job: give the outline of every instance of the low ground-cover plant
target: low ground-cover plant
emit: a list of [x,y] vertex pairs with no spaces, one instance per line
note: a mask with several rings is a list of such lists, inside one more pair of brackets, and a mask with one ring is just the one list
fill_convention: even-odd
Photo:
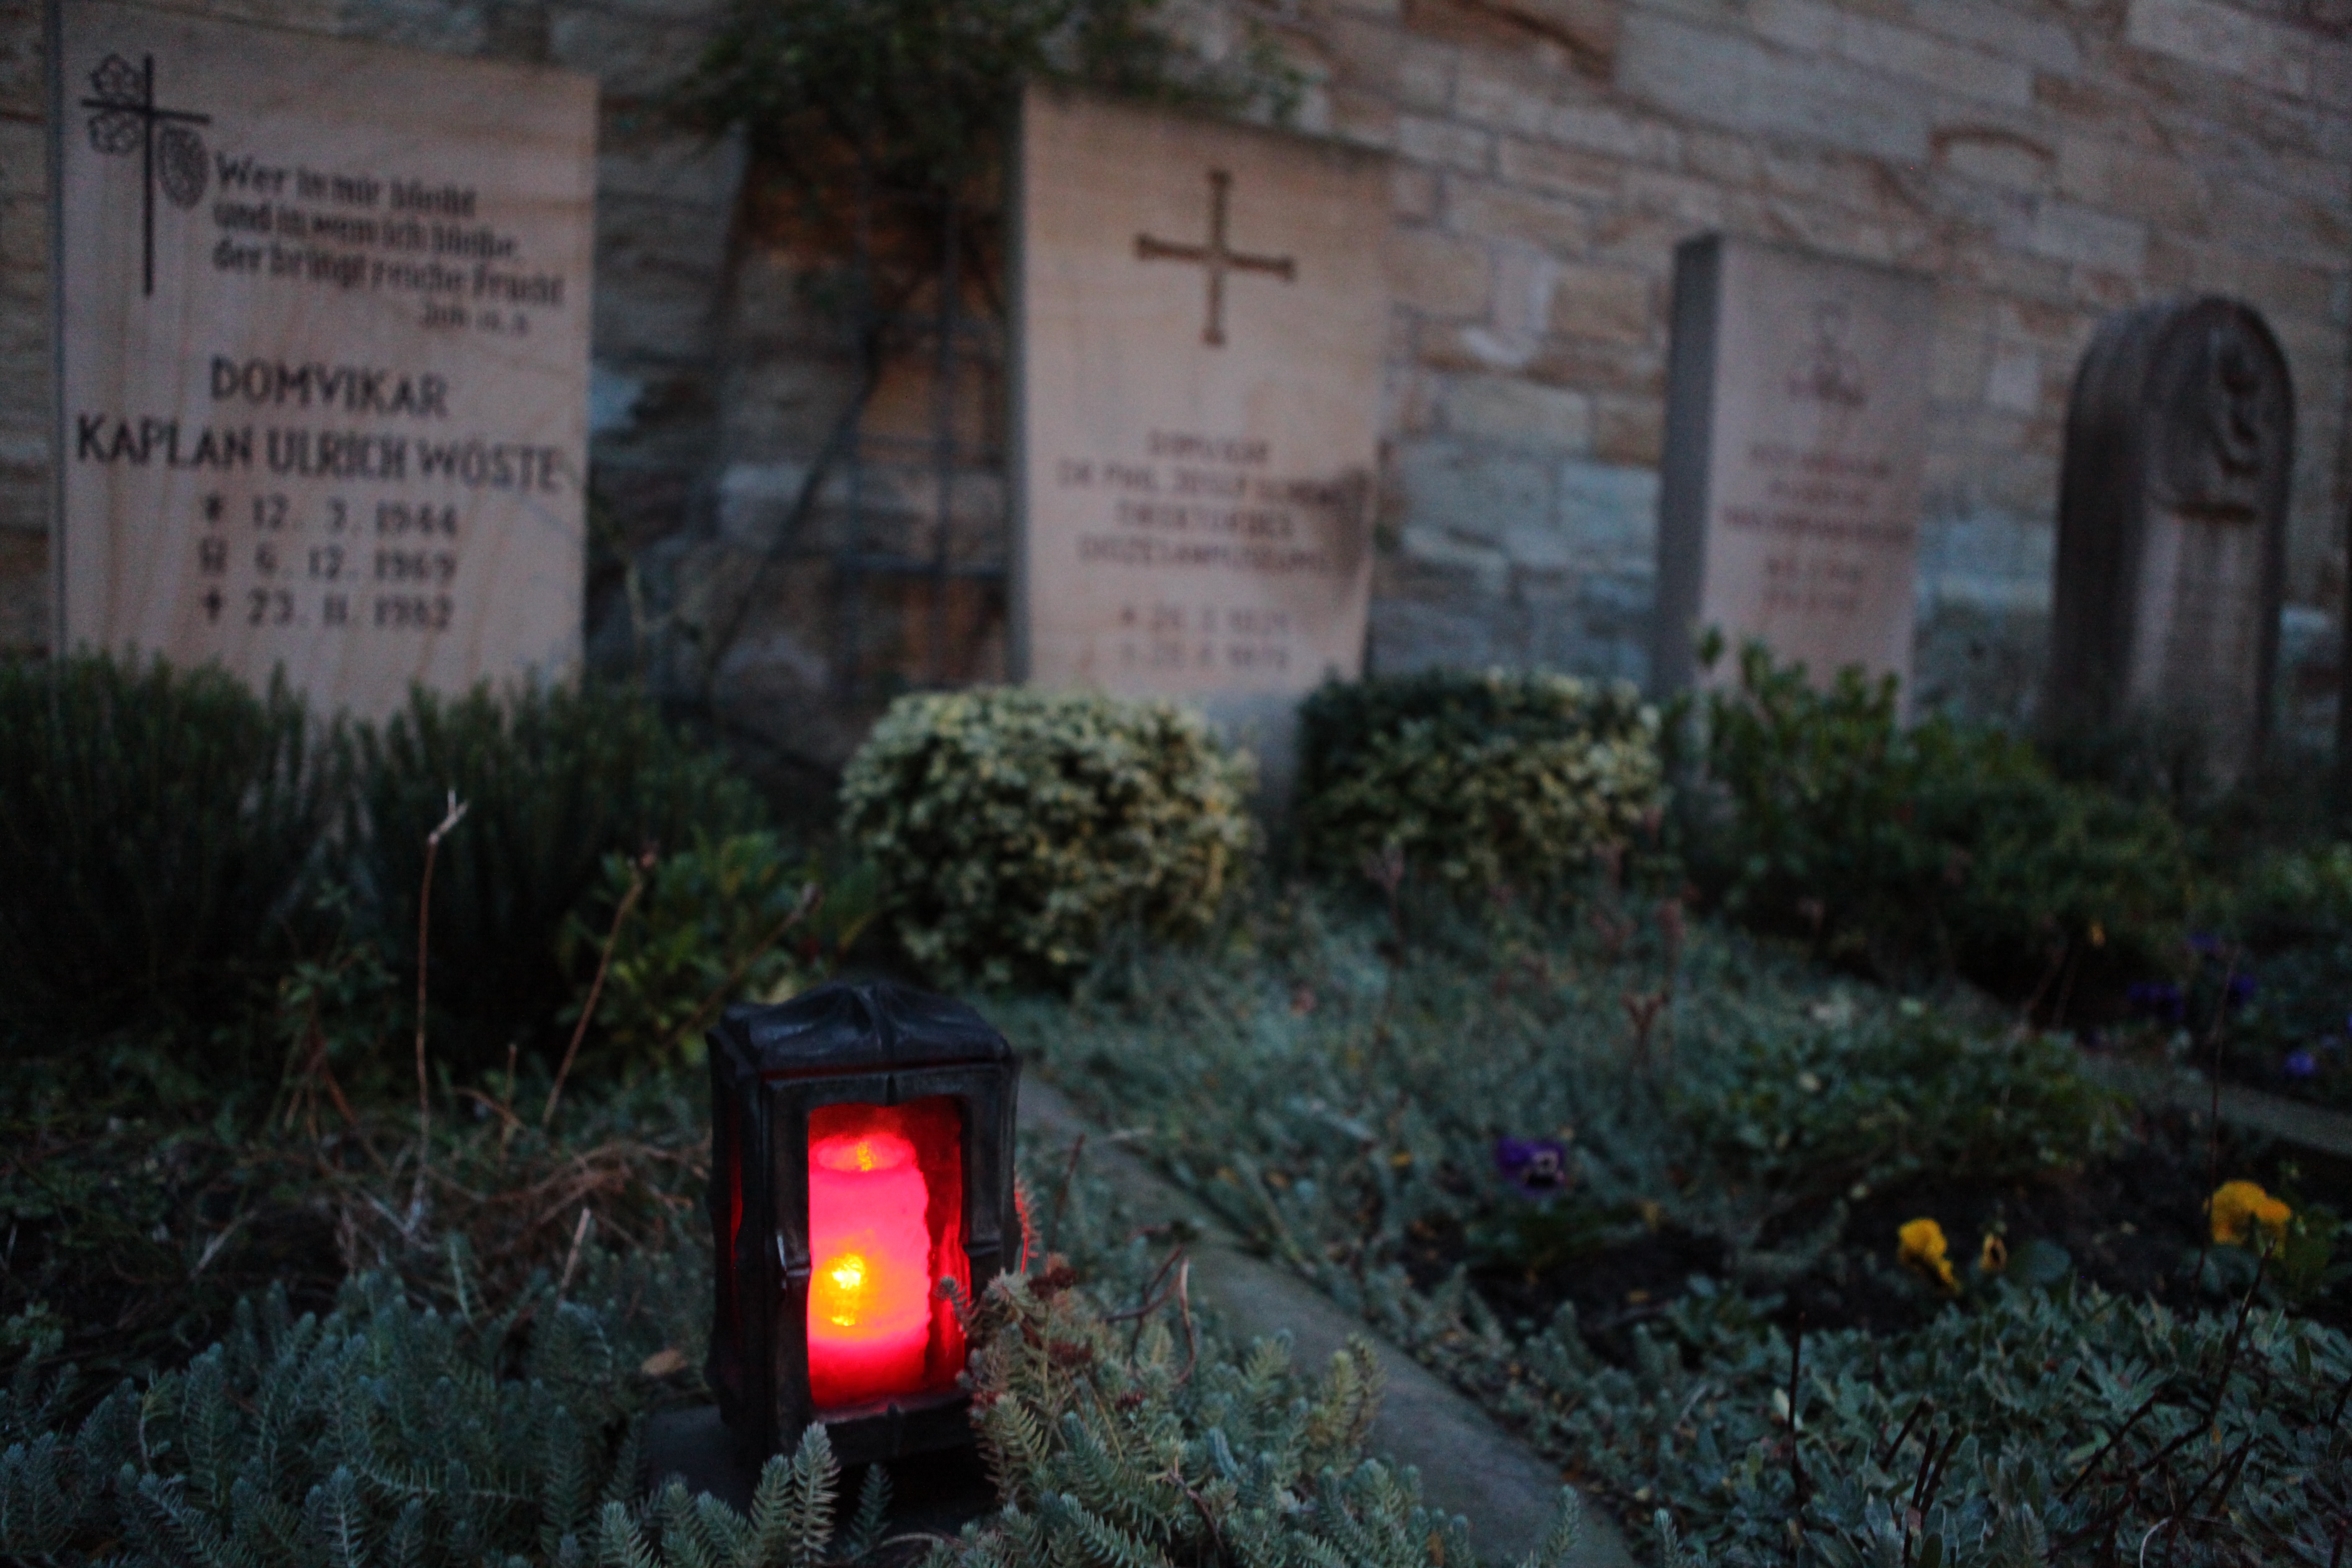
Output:
[[1701,755],[1685,790],[1684,839],[1694,869],[1732,911],[1768,929],[1807,935],[1825,955],[1889,979],[1953,969],[2000,994],[2057,1005],[2075,990],[2163,972],[2169,964],[2188,906],[2191,875],[2179,826],[2161,808],[2059,779],[2027,742],[1996,730],[1969,728],[1935,715],[1905,728],[1892,679],[1873,682],[1853,668],[1816,690],[1801,667],[1776,666],[1759,645],[1741,651],[1737,685],[1709,694],[1703,705]]
[[[2004,1024],[1832,982],[1717,929],[1606,911],[1582,928],[1425,929],[1399,963],[1377,921],[1351,928],[1303,901],[1260,938],[1256,962],[1165,958],[1098,973],[1070,1010],[1018,1010],[1005,1019],[1055,1079],[1141,1134],[1167,1168],[1253,1239],[1385,1329],[1636,1513],[1664,1509],[1715,1561],[1863,1563],[2128,1560],[2152,1531],[2178,1540],[2181,1561],[2329,1563],[2351,1455],[2352,1345],[2318,1319],[2279,1315],[2282,1251],[2265,1262],[2246,1243],[2268,1207],[2232,1243],[2205,1236],[2208,1147],[2141,1144],[2060,1042]],[[2162,1237],[2143,1206],[2083,1214],[2083,1195],[2128,1201],[2138,1167],[2090,1183],[2085,1168],[2120,1158],[2170,1161],[2190,1189]],[[1939,1203],[1988,1191],[2003,1194],[1990,1215]],[[1802,1324],[1803,1366],[1791,1387],[1792,1330]],[[1801,1419],[1793,1479],[1788,1401]],[[2090,1282],[2127,1278],[2128,1295]]]
[[[373,1272],[346,1280],[328,1311],[297,1315],[280,1289],[240,1304],[223,1340],[185,1364],[88,1397],[69,1372],[47,1374],[28,1357],[0,1397],[0,1558],[60,1563],[300,1565],[612,1563],[793,1568],[868,1561],[886,1542],[888,1478],[873,1467],[850,1519],[835,1507],[841,1477],[822,1427],[765,1467],[749,1515],[672,1484],[639,1499],[644,1415],[691,1385],[710,1288],[706,1248],[574,1246],[562,1267],[504,1289],[473,1268],[471,1249],[452,1235],[435,1273]],[[1002,1508],[929,1548],[935,1568],[1061,1562],[1248,1562],[1320,1568],[1340,1562],[1393,1568],[1454,1568],[1475,1560],[1466,1522],[1422,1507],[1412,1478],[1361,1453],[1380,1396],[1377,1362],[1355,1346],[1309,1384],[1277,1342],[1234,1353],[1173,1289],[1110,1321],[1103,1299],[1129,1301],[1167,1278],[1092,1178],[1065,1171],[1056,1185],[1055,1230],[1086,1270],[1040,1258],[1034,1277],[997,1280],[972,1318],[974,1409]],[[1564,1496],[1561,1525],[1529,1568],[1558,1568],[1575,1543],[1574,1503]]]
[[1543,673],[1432,671],[1324,685],[1301,710],[1298,826],[1305,859],[1318,871],[1349,879],[1387,856],[1459,895],[1508,888],[1549,895],[1586,875],[1597,850],[1629,838],[1662,802],[1657,718],[1629,685],[1604,686]]
[[2128,1016],[2113,1030],[2125,1043],[2269,1090],[2342,1107],[2352,1105],[2352,843],[2324,842],[2256,851],[2235,876],[2226,865],[2210,866],[2173,976],[2136,989]]
[[2342,1332],[2255,1308],[2184,1314],[2084,1289],[2000,1287],[1974,1307],[1950,1307],[1917,1330],[1888,1337],[1845,1330],[1792,1337],[1728,1292],[1698,1290],[1634,1334],[1633,1354],[1621,1365],[1595,1357],[1576,1331],[1572,1309],[1527,1340],[1460,1321],[1428,1337],[1438,1354],[1550,1448],[1622,1500],[1675,1515],[1685,1536],[1725,1563],[1814,1562],[1831,1564],[2128,1563],[2159,1543],[2171,1562],[2334,1564],[2352,1514],[2352,1343]]
[[299,945],[305,894],[339,796],[333,738],[281,684],[257,696],[216,668],[180,672],[165,665],[91,655],[42,662],[0,661],[0,1050],[33,1048],[60,1035],[79,1038],[127,1026],[204,1037],[237,1013]]
[[[1056,1079],[1119,1125],[1145,1124],[1168,1166],[1242,1226],[1344,1296],[1366,1273],[1399,1261],[1440,1276],[1465,1260],[1540,1272],[1636,1236],[1693,1237],[1709,1266],[1775,1282],[1845,1246],[1881,1250],[1876,1236],[1843,1241],[1844,1206],[1926,1176],[2000,1189],[2061,1176],[2115,1145],[2121,1129],[2115,1101],[2083,1075],[2065,1046],[1994,1021],[1966,1027],[1926,1007],[1827,978],[1713,926],[1683,921],[1677,908],[1601,907],[1573,927],[1532,921],[1501,927],[1427,922],[1420,947],[1397,964],[1381,956],[1391,934],[1370,916],[1335,916],[1304,896],[1259,932],[1256,961],[1168,956],[1100,972],[1076,1008],[1019,1004],[1005,1017]],[[1558,1176],[1547,1189],[1512,1172],[1509,1146],[1548,1150]]]
[[1201,718],[1168,703],[1124,701],[1097,694],[1002,689],[900,698],[850,763],[842,784],[844,837],[876,868],[890,921],[908,953],[926,969],[985,984],[1063,983],[1087,964],[1114,931],[1133,931],[1166,942],[1204,934],[1244,875],[1255,832],[1246,808],[1250,763],[1223,749]]
[[669,1253],[703,1232],[699,1198],[708,1175],[708,1091],[657,1076],[625,1085],[576,1079],[549,1126],[550,1073],[529,1062],[475,1090],[440,1096],[421,1171],[415,1101],[339,1083],[328,1060],[299,1062],[273,1100],[225,1103],[214,1084],[167,1068],[146,1073],[44,1062],[0,1075],[0,1356],[35,1352],[47,1369],[73,1361],[103,1384],[173,1366],[223,1331],[237,1299],[281,1286],[298,1310],[325,1310],[350,1273],[397,1268],[414,1289],[446,1286],[452,1242],[465,1249],[475,1303],[498,1311],[539,1271],[560,1277],[567,1258],[600,1240],[650,1255]]

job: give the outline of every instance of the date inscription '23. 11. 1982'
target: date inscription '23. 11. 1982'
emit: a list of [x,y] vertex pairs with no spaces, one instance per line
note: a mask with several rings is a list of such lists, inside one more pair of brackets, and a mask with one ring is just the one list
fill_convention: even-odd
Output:
[[58,645],[133,648],[186,663],[215,661],[257,683],[279,669],[320,705],[383,714],[416,682],[445,689],[568,669],[577,659],[584,565],[584,477],[595,89],[589,79],[88,1],[63,8],[51,92],[60,162]]

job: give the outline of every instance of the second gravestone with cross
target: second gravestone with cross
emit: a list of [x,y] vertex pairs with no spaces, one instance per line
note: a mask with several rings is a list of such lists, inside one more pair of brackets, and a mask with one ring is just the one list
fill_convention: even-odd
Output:
[[1293,700],[1329,674],[1359,674],[1370,598],[1370,524],[1386,320],[1387,167],[1377,155],[1286,135],[1038,89],[1024,105],[1020,161],[1018,452],[1022,500],[1014,606],[1015,668],[1033,684],[1186,698],[1223,719],[1279,731]]
[[380,715],[404,700],[412,681],[451,689],[482,679],[566,672],[578,659],[583,586],[587,363],[596,89],[590,79],[232,24],[94,0],[62,6],[50,83],[58,168],[58,647],[97,647],[222,665],[258,683],[278,668],[320,704]]
[[1713,235],[1686,242],[1676,249],[1665,462],[1663,476],[1654,686],[1671,692],[1693,681],[1695,640],[1712,629],[1732,647],[1760,640],[1782,662],[1802,662],[1818,683],[1849,664],[1904,679],[1909,675],[1932,321],[1933,284],[1890,268]]

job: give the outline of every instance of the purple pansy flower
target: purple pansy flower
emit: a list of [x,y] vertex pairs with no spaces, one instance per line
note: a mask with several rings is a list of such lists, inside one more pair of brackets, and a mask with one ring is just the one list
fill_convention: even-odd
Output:
[[2229,978],[2224,1005],[2236,1005],[2252,1000],[2256,994],[2257,984],[2255,977],[2249,973],[2235,973]]
[[2309,1050],[2299,1048],[2286,1054],[2282,1065],[2284,1074],[2290,1079],[2305,1079],[2315,1077],[2318,1070],[2317,1061]]
[[1569,1170],[1566,1144],[1556,1139],[1522,1139],[1506,1136],[1496,1139],[1493,1155],[1497,1172],[1519,1192],[1528,1196],[1543,1196],[1560,1191],[1567,1185]]

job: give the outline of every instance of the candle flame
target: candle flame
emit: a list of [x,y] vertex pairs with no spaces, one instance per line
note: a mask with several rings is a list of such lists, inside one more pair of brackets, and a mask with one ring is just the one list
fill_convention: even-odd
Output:
[[866,1266],[864,1257],[855,1253],[843,1255],[835,1259],[826,1273],[834,1287],[833,1310],[827,1314],[833,1323],[845,1327],[855,1326],[857,1321],[857,1307],[866,1282]]

